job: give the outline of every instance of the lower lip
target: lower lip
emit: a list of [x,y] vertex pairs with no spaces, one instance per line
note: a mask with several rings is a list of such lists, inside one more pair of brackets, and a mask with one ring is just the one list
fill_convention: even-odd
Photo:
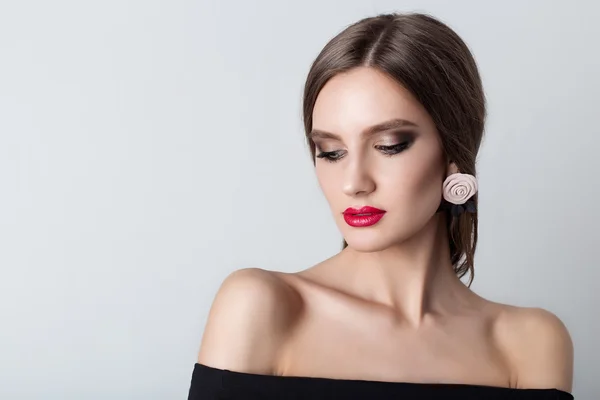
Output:
[[348,225],[355,227],[363,227],[370,226],[375,224],[383,217],[385,213],[383,212],[381,213],[375,213],[367,215],[362,215],[344,214],[344,219]]

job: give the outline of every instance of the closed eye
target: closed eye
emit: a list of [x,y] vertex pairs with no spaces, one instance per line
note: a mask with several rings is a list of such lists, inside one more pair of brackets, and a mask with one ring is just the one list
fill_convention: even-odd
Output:
[[395,145],[385,146],[374,146],[378,149],[381,149],[384,153],[386,155],[394,155],[406,149],[410,144],[410,142],[404,142]]
[[[379,145],[374,147],[379,150],[386,156],[392,156],[397,154],[403,151],[410,146],[411,142],[407,141],[402,143],[387,146]],[[316,157],[321,158],[329,162],[336,162],[343,157],[343,150],[338,150],[336,151],[325,152],[321,151]]]
[[327,161],[330,162],[336,162],[341,156],[339,155],[339,151],[334,151],[330,152],[321,152],[315,156],[318,158],[322,158]]

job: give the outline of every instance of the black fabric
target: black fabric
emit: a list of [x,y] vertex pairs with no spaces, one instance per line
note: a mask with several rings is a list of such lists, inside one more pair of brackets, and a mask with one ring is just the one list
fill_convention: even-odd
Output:
[[570,400],[575,399],[570,393],[556,389],[523,389],[463,384],[457,384],[393,382],[290,376],[263,375],[219,369],[202,364],[195,363],[189,391],[188,400],[242,400],[257,400],[286,399],[295,400],[350,399],[405,399],[440,400],[444,399],[479,400]]

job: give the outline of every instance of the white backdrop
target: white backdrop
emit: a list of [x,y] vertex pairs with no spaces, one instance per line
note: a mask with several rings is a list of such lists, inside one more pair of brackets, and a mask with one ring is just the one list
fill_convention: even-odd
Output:
[[308,267],[338,252],[342,241],[314,176],[300,121],[302,86],[310,64],[325,43],[347,25],[363,17],[389,11],[422,11],[431,13],[453,27],[471,47],[480,67],[489,103],[489,120],[478,161],[480,189],[480,233],[473,290],[493,300],[549,309],[566,322],[575,343],[575,398],[594,399],[600,391],[598,376],[599,347],[600,207],[598,96],[600,89],[598,2],[363,1],[148,1],[2,1],[0,8],[0,399],[185,399],[208,309],[222,279],[236,268],[249,267],[294,271]]

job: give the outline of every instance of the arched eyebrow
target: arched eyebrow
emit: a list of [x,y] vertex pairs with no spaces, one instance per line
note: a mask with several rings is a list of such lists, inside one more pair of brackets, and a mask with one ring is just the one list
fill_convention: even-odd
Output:
[[[377,133],[385,131],[407,127],[419,127],[416,123],[408,120],[396,118],[371,126],[367,128],[361,132],[361,136],[365,139]],[[313,129],[308,136],[311,140],[316,138],[321,139],[333,139],[337,140],[342,141],[341,137],[337,134],[317,129]]]

